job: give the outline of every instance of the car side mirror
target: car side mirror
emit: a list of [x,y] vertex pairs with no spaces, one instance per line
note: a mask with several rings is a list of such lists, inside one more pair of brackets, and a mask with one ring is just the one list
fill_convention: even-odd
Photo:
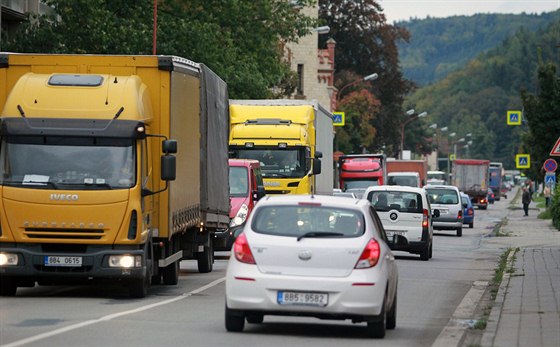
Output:
[[440,217],[440,213],[439,209],[434,209],[432,212],[432,217],[436,218]]

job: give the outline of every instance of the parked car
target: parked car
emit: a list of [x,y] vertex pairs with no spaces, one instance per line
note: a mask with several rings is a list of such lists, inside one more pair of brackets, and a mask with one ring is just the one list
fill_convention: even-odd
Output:
[[355,323],[366,322],[369,337],[384,338],[386,329],[394,329],[396,325],[398,271],[395,259],[387,243],[388,239],[376,212],[368,201],[321,195],[268,195],[260,200],[245,226],[243,233],[236,238],[227,267],[226,287],[225,327],[227,331],[242,331],[246,322],[257,324],[262,323],[265,315],[308,316],[323,319],[348,319]]
[[433,224],[434,230],[455,230],[458,237],[462,236],[463,218],[463,208],[460,197],[460,192],[457,187],[449,185],[428,185],[423,188],[427,191],[431,206],[433,209],[437,209],[441,212],[438,217],[434,217]]
[[[385,230],[387,236],[390,240],[395,235],[400,235],[407,239],[407,243],[400,245],[393,243],[389,243],[391,250],[404,251],[420,255],[420,259],[426,261],[432,258],[433,241],[432,210],[425,190],[421,188],[402,186],[382,185],[384,186],[373,186],[367,189],[363,198],[371,202],[380,218]],[[435,214],[439,214],[438,210]]]
[[488,188],[487,200],[489,204],[494,204],[495,200],[495,196],[493,190],[490,188]]
[[461,199],[463,207],[463,224],[468,224],[470,229],[474,227],[474,208],[471,201],[470,197],[466,194],[462,192],[461,193]]
[[258,160],[240,159],[229,159],[229,170],[230,222],[229,229],[216,233],[213,245],[215,251],[230,251],[234,242],[236,237],[241,233],[248,217],[251,213],[257,201],[265,195],[265,191],[262,176],[260,163]]

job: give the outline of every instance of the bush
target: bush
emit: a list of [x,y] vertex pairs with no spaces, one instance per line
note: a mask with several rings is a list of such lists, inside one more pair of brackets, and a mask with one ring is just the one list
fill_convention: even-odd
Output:
[[554,193],[552,197],[552,202],[550,207],[550,211],[552,216],[552,220],[553,224],[556,229],[560,230],[560,184],[557,184]]

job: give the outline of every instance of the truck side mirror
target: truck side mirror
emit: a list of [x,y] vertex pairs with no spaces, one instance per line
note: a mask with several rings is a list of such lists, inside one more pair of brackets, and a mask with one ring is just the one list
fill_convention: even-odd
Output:
[[162,155],[161,158],[161,180],[166,181],[172,181],[176,179],[176,157],[173,155]]
[[260,199],[266,195],[266,190],[265,192],[264,186],[257,186],[257,189],[253,191],[253,199],[256,201],[260,200]]
[[168,154],[173,154],[177,153],[177,141],[175,140],[164,140],[162,143],[162,152]]
[[323,157],[323,153],[320,151],[316,151],[315,154],[315,158],[318,158],[319,159]]
[[322,167],[321,166],[321,160],[316,158],[314,158],[310,161],[312,161],[312,175],[319,175],[321,172]]

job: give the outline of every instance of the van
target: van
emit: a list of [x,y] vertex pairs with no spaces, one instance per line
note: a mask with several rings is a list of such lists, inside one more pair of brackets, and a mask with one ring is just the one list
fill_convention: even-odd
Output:
[[242,230],[257,201],[265,195],[265,192],[260,163],[258,160],[244,159],[229,159],[229,174],[230,218],[229,228],[221,233],[217,234],[214,245],[215,251],[229,251],[231,248],[235,239]]
[[422,184],[419,172],[389,172],[388,175],[388,185],[392,185],[407,186],[421,188]]
[[423,188],[427,191],[432,208],[440,210],[440,215],[436,218],[434,218],[433,227],[436,230],[455,230],[458,237],[462,237],[463,221],[463,208],[459,190],[456,186],[446,185],[427,185]]

